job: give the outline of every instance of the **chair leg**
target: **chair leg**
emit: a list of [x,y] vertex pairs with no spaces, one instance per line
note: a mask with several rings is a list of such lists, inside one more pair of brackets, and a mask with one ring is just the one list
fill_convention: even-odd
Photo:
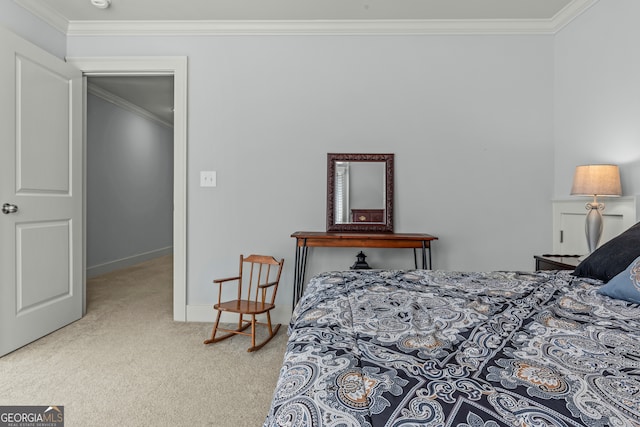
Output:
[[[251,326],[251,347],[246,351],[252,352],[260,349],[276,335],[281,325],[280,324],[272,325],[270,316],[270,312],[266,312],[267,320],[266,325],[268,329],[269,335],[265,340],[256,345],[256,326],[258,323],[256,320],[256,315],[252,315],[251,321],[243,321],[242,314],[240,317],[237,329],[230,332],[224,335],[216,336],[217,334],[221,313],[219,310],[218,312],[215,323],[212,331],[211,338],[204,341],[204,344],[209,344],[221,341],[245,330]],[[222,331],[229,331],[228,329],[222,329]],[[264,325],[264,322],[259,324]]]
[[251,325],[252,331],[251,338],[252,336],[252,348],[255,347],[256,331],[256,318],[255,313],[252,317]]
[[[257,345],[255,343],[255,325],[252,326],[253,330],[252,337],[252,346],[246,351],[252,352],[260,349],[266,344],[276,335],[280,328],[281,324],[278,324],[273,327],[271,322],[270,313],[268,310],[266,314],[267,316],[267,325],[269,332],[269,336],[263,341]],[[255,315],[254,315],[252,324],[256,323],[255,322]]]
[[268,328],[270,336],[271,335],[273,335],[272,326],[270,315],[270,311],[268,311],[266,312]]
[[[219,322],[221,314],[219,310],[216,320],[215,324],[213,329],[211,338],[204,341],[204,344],[209,344],[221,341],[225,339],[235,335],[247,329],[252,324],[248,322],[243,325],[241,320],[237,329],[226,334],[216,337]],[[226,331],[226,328],[221,330]]]
[[221,312],[219,311],[218,311],[216,319],[212,332],[211,338],[204,341],[204,344],[209,344],[215,342],[216,342],[215,336],[217,332],[218,324],[219,326],[219,321],[221,316]]

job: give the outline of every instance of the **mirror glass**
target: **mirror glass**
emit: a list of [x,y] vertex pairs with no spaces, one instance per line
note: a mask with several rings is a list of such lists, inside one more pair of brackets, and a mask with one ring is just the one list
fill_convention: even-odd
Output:
[[360,154],[328,153],[327,187],[327,231],[350,231],[389,232],[393,231],[392,221],[393,181],[393,154]]

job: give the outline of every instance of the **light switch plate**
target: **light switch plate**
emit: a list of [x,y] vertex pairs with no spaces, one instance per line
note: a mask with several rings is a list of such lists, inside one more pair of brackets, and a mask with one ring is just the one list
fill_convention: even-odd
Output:
[[216,171],[201,171],[200,174],[200,186],[203,187],[216,187],[217,183]]

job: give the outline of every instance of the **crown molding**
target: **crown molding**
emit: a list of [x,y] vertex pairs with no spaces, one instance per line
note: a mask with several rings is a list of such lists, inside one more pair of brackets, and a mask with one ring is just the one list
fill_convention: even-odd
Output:
[[401,35],[436,34],[554,34],[599,0],[573,0],[550,19],[513,19],[491,20],[455,19],[342,20],[216,20],[116,21],[97,20],[91,21],[68,21],[52,9],[46,2],[31,0],[14,0],[18,4],[69,36],[179,36],[242,35]]
[[316,20],[270,20],[266,21],[251,20],[247,21],[75,21],[69,22],[68,36],[191,36],[240,35],[401,35],[424,34],[509,34],[552,33],[555,29],[552,21],[544,20],[337,20],[326,21]]
[[559,31],[572,21],[591,7],[600,0],[573,0],[566,6],[556,14],[553,18],[555,29],[554,33]]
[[143,108],[124,99],[92,83],[87,83],[87,92],[102,99],[126,110],[133,113],[160,124],[169,128],[173,128],[173,123],[164,120],[160,117]]

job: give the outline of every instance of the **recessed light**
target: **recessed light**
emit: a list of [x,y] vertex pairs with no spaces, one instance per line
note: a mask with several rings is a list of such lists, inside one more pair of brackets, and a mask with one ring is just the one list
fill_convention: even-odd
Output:
[[111,3],[111,0],[91,0],[91,3],[96,7],[101,9],[105,9],[109,7]]

